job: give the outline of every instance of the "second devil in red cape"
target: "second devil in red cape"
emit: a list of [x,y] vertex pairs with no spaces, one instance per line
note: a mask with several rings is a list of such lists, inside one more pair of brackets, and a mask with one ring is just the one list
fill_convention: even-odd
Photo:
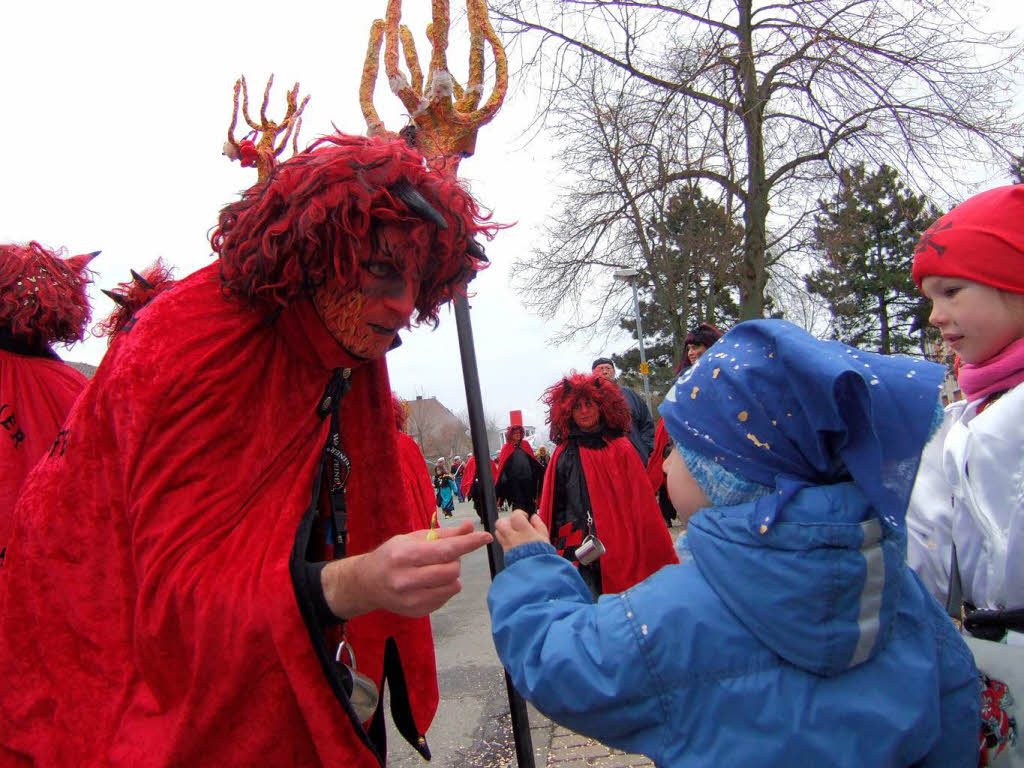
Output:
[[[580,374],[564,378],[545,392],[544,401],[550,408],[551,439],[558,444],[546,471],[539,515],[551,531],[551,541],[558,553],[577,564],[586,583],[594,594],[623,591],[668,564],[678,562],[672,541],[659,512],[644,467],[625,435],[629,433],[630,413],[618,388],[597,376]],[[606,552],[590,565],[581,565],[576,561],[577,550],[587,536],[597,536]]]

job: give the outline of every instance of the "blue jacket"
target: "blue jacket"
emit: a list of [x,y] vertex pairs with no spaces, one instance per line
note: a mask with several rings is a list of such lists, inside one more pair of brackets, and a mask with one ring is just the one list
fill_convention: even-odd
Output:
[[946,615],[905,564],[903,535],[884,533],[862,493],[851,483],[802,489],[784,508],[784,512],[764,536],[749,529],[750,505],[704,509],[691,519],[678,565],[668,566],[625,593],[602,596],[596,605],[573,567],[542,542],[511,549],[488,595],[495,643],[518,691],[551,719],[620,749],[649,756],[660,766],[939,766],[946,768],[977,765],[979,690],[973,658]]

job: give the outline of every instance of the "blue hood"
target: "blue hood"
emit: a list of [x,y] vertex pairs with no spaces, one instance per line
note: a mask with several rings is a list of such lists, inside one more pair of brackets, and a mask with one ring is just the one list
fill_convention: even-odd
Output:
[[884,647],[895,612],[904,566],[905,540],[900,532],[882,524],[867,498],[853,482],[809,487],[799,491],[778,510],[774,525],[762,535],[749,527],[757,502],[729,507],[704,509],[690,520],[685,542],[703,576],[738,619],[755,636],[785,660],[809,672],[824,676],[835,676],[874,657]]

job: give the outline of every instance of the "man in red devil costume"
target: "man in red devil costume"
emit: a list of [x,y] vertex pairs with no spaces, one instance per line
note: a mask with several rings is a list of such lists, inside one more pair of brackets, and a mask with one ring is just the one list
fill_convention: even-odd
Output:
[[86,384],[85,376],[60,360],[50,346],[58,342],[69,344],[82,340],[90,314],[86,291],[89,276],[87,265],[97,253],[71,257],[66,260],[36,242],[25,245],[0,245],[0,553],[7,544],[14,506],[27,475],[45,453],[61,445],[60,429],[72,405]]
[[93,765],[378,766],[385,762],[384,715],[372,689],[388,683],[393,720],[404,737],[429,756],[424,735],[437,706],[437,685],[428,615],[459,590],[459,557],[490,540],[465,522],[428,541],[419,512],[402,479],[385,355],[412,317],[429,322],[483,261],[474,234],[491,234],[471,196],[402,142],[334,135],[286,162],[222,211],[211,241],[220,261],[184,278],[145,304],[112,340],[108,354],[74,410],[61,446],[41,462],[22,492],[0,584],[0,765],[89,766]]
[[539,514],[550,532],[551,542],[559,554],[574,563],[595,597],[605,592],[621,592],[668,564],[679,562],[652,493],[644,467],[628,437],[632,415],[617,385],[598,375],[573,374],[546,390],[542,400],[548,405],[552,439],[557,445],[547,468]]
[[537,460],[529,443],[525,441],[525,431],[522,426],[514,424],[506,429],[506,439],[498,458],[496,474],[496,496],[500,502],[506,502],[516,509],[522,509],[529,514],[535,513],[537,508],[537,499],[540,494],[544,475],[544,469]]

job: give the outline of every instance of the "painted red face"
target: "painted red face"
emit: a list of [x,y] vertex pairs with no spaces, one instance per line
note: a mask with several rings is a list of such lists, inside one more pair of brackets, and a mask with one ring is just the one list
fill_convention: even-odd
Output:
[[585,432],[591,432],[596,431],[599,427],[600,414],[597,406],[591,400],[585,400],[578,403],[574,408],[572,413],[573,419],[579,429]]
[[[385,223],[375,230],[371,246],[361,262],[357,288],[344,292],[336,282],[330,280],[315,291],[314,300],[317,310],[331,334],[346,351],[362,359],[375,359],[384,355],[391,346],[399,330],[408,327],[419,288],[421,255],[409,251],[409,242],[402,227]],[[404,254],[404,259],[394,257],[400,253]]]

